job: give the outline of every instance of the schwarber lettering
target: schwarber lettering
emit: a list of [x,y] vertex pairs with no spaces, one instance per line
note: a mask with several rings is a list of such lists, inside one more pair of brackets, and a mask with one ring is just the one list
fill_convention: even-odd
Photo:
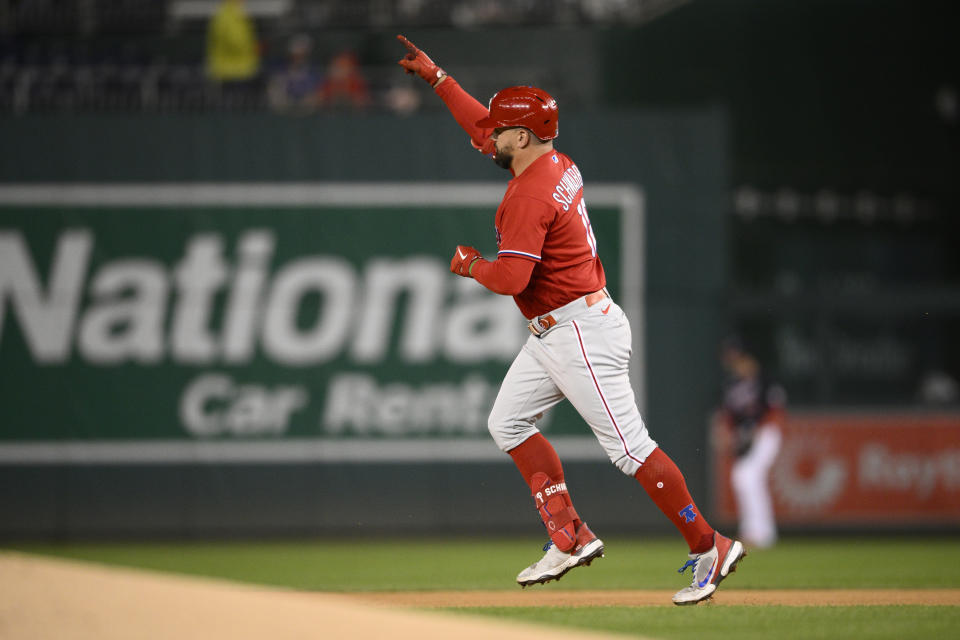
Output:
[[544,491],[547,496],[566,491],[567,489],[565,482],[563,483],[559,483],[546,488]]
[[562,174],[560,182],[556,185],[553,195],[553,199],[560,204],[564,211],[568,211],[570,206],[576,199],[579,192],[583,186],[583,178],[576,165],[573,165]]

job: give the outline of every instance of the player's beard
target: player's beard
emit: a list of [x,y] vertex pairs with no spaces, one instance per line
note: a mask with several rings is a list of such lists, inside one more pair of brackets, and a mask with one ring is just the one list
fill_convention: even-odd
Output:
[[512,147],[508,147],[500,148],[495,148],[494,161],[497,165],[504,169],[509,170],[511,167],[512,161],[514,157],[512,151],[513,151]]

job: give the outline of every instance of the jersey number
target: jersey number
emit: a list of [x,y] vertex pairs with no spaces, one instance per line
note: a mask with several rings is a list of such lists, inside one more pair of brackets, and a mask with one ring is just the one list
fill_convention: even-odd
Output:
[[591,257],[597,257],[597,243],[587,211],[585,201],[581,198],[577,208],[577,211],[580,216],[583,225],[586,231],[586,239],[591,251]]

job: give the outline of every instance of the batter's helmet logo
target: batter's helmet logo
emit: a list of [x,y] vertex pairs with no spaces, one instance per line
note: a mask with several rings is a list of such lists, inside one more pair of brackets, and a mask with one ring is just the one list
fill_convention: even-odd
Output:
[[697,514],[692,503],[691,503],[678,513],[678,515],[682,516],[687,524],[695,521],[697,517]]

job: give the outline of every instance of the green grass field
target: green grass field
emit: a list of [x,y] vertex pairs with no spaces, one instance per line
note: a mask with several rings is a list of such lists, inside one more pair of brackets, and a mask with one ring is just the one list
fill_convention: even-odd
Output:
[[[328,591],[520,590],[512,580],[517,571],[540,556],[538,539],[469,540],[423,539],[392,542],[329,540],[290,542],[233,542],[15,545],[7,547],[27,552],[307,590]],[[960,638],[960,606],[829,606],[815,607],[702,605],[698,607],[522,607],[469,609],[470,613],[619,632],[657,638]],[[752,553],[721,589],[877,589],[960,588],[960,575],[950,567],[960,566],[960,546],[955,538],[884,538],[786,539],[774,549]],[[540,589],[678,589],[688,582],[675,571],[686,559],[683,542],[675,539],[607,538],[607,557],[569,574],[560,584],[534,587]]]

